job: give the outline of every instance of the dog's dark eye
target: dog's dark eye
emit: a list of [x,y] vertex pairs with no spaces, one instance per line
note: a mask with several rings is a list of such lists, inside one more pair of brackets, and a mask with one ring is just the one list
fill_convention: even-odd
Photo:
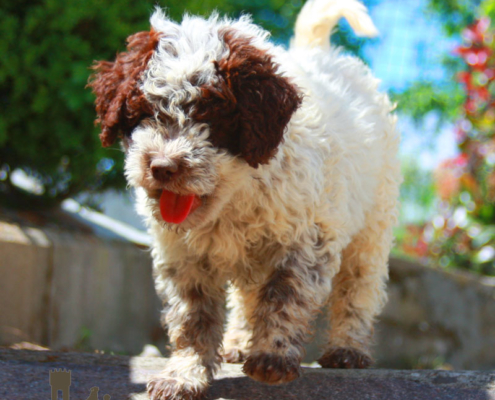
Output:
[[130,127],[126,127],[125,129],[121,129],[122,137],[123,139],[127,139],[132,141],[132,135],[136,128],[143,125],[144,124],[149,123],[151,124],[154,120],[152,115],[143,115],[137,122]]
[[137,127],[141,125],[144,121],[150,117],[149,115],[143,115],[142,117],[137,120],[134,124],[119,128],[121,129],[121,134],[123,139],[128,138],[130,139],[132,136],[132,134]]
[[130,139],[132,137],[132,133],[134,130],[138,125],[135,126],[130,129],[126,129],[128,130],[123,131],[122,135],[124,139]]

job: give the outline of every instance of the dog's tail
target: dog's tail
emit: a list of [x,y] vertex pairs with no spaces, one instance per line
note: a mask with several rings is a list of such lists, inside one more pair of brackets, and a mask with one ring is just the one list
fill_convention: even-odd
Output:
[[370,17],[365,6],[357,0],[308,0],[298,16],[295,27],[295,35],[291,46],[298,47],[318,47],[326,49],[330,47],[329,37],[332,30],[341,18],[345,17],[357,35],[372,37],[378,35],[378,31]]

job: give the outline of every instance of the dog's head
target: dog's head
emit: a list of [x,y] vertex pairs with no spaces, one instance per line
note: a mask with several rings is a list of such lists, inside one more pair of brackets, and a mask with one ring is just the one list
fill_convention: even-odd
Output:
[[292,115],[301,103],[301,97],[296,87],[280,72],[272,54],[273,46],[267,42],[267,34],[244,17],[237,21],[219,20],[215,15],[208,20],[186,16],[180,25],[169,20],[158,10],[151,19],[152,30],[138,33],[128,39],[127,51],[119,54],[114,62],[96,62],[89,85],[96,95],[97,122],[103,128],[100,136],[103,146],[109,146],[120,137],[126,150],[126,176],[131,185],[145,190],[149,207],[155,219],[189,228],[215,218],[246,176],[261,164],[267,164],[275,154]]

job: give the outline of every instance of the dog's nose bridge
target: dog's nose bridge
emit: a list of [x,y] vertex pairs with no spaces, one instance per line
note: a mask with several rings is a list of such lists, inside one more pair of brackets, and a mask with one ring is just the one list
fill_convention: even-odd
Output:
[[179,172],[179,161],[167,158],[162,159],[156,159],[151,162],[150,166],[150,170],[152,175],[155,180],[162,182],[167,182],[176,176]]

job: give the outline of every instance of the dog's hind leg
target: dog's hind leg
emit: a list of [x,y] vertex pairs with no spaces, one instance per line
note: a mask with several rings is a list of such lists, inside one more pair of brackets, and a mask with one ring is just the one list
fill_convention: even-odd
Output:
[[229,312],[227,325],[223,343],[223,361],[230,363],[242,363],[247,355],[248,344],[252,334],[252,329],[246,316],[246,305],[245,305],[241,289],[231,285],[228,295],[228,306]]
[[318,361],[324,368],[365,368],[372,364],[370,348],[374,320],[386,302],[386,283],[388,276],[388,259],[393,240],[392,229],[396,221],[396,197],[397,186],[389,186],[389,193],[385,193],[388,185],[384,184],[373,212],[368,216],[366,226],[353,240],[344,251],[340,270],[333,280],[333,287],[329,302],[330,310],[330,326],[329,339],[322,356]]

